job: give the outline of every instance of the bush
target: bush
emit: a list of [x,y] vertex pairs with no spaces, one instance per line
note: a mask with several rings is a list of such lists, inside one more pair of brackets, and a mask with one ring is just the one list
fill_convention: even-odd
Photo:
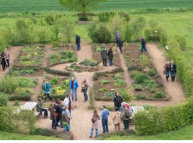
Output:
[[120,80],[116,80],[115,83],[115,87],[121,87],[127,84],[126,81],[122,80],[118,79]]
[[130,77],[132,78],[134,78],[140,73],[137,71],[133,71],[134,72],[130,73]]
[[57,78],[52,78],[50,81],[51,86],[52,85],[55,85],[59,83],[59,79]]
[[136,99],[138,100],[142,100],[146,99],[146,96],[142,95],[136,95]]
[[96,61],[92,59],[85,59],[84,61],[79,64],[81,64],[87,66],[92,66],[93,67],[98,65],[99,63]]
[[96,24],[93,24],[89,29],[89,37],[91,38],[93,42],[100,43],[109,43],[111,40],[111,33],[110,31],[104,23],[100,23],[98,27]]
[[143,70],[148,67],[150,67],[151,63],[151,61],[150,57],[149,57],[145,55],[141,55],[140,58],[140,62],[142,69]]
[[133,30],[130,25],[126,24],[128,25],[125,25],[124,30],[124,35],[123,40],[129,43],[130,42],[132,41],[133,37]]
[[140,84],[144,83],[145,80],[149,80],[149,79],[148,75],[144,74],[143,72],[142,74],[140,74],[137,76],[136,76],[134,80],[136,84]]
[[111,82],[107,80],[101,80],[99,81],[101,85],[109,84]]
[[2,93],[0,93],[0,106],[7,106],[8,102],[8,96],[6,94]]
[[155,98],[165,98],[167,96],[165,94],[160,92],[156,92],[153,96]]
[[174,39],[176,39],[179,44],[179,46],[183,52],[184,51],[186,50],[186,40],[184,36],[182,35],[176,34],[178,35],[175,35]]
[[143,90],[143,86],[140,84],[134,84],[133,86],[136,92],[137,91],[142,91]]
[[156,68],[153,68],[148,71],[149,76],[154,76],[158,73],[157,72]]
[[8,94],[13,94],[18,86],[19,86],[18,82],[14,79],[16,78],[10,77],[4,77],[1,82],[0,85],[0,91],[3,92],[7,93]]
[[36,86],[37,84],[35,80],[25,77],[16,77],[15,79],[18,84],[19,87],[25,87],[32,88]]
[[123,89],[118,89],[119,94],[120,94],[123,99],[123,101],[127,102],[131,102],[133,100],[133,96],[129,88],[121,88]]
[[14,102],[14,106],[19,106],[20,105],[18,100],[15,100]]
[[122,19],[119,15],[115,15],[112,20],[111,26],[113,27],[111,27],[113,35],[115,35],[117,31],[121,31],[122,25],[123,27],[123,20]]
[[90,100],[89,101],[89,109],[94,109],[95,108],[94,101],[95,100],[94,97],[95,97],[94,90],[93,88],[90,88],[89,93]]
[[54,38],[54,33],[47,27],[37,27],[35,33],[36,35],[35,36],[37,39],[38,43],[44,44],[52,42]]

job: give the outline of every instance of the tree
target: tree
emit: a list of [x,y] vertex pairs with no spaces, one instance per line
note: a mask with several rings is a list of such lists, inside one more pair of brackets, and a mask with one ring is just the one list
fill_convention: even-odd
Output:
[[85,16],[86,18],[86,12],[93,9],[97,8],[99,2],[104,2],[107,0],[58,0],[61,5],[68,8],[69,10],[74,11],[82,12],[84,18]]

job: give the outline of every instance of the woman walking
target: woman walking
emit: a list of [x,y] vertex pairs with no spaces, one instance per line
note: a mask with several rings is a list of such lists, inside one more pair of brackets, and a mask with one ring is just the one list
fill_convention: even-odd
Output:
[[170,73],[172,82],[176,81],[175,80],[176,74],[176,68],[177,70],[176,63],[175,65],[173,61],[172,60],[170,64],[171,68],[170,71],[171,75]]
[[119,108],[115,108],[115,112],[116,111],[113,116],[113,123],[115,127],[115,131],[120,131],[120,124],[121,122],[120,117],[120,113],[118,109]]
[[65,99],[64,100],[64,105],[69,111],[69,112],[71,116],[71,111],[72,101],[69,94],[67,94]]
[[121,53],[122,53],[123,42],[120,38],[119,43],[120,54]]
[[111,67],[113,64],[113,52],[112,47],[110,47],[108,52],[109,64]]
[[2,70],[5,71],[6,65],[6,58],[4,50],[1,55],[1,60]]
[[81,85],[82,89],[82,91],[84,94],[84,100],[85,102],[88,101],[88,94],[87,96],[88,85],[86,80],[84,80]]
[[6,67],[9,67],[10,65],[10,55],[8,50],[6,48],[5,51],[5,55],[6,63]]
[[49,108],[50,114],[50,118],[52,121],[52,129],[56,129],[57,128],[56,124],[57,126],[56,119],[56,111],[54,107],[54,105],[55,104],[51,103]]
[[100,117],[97,110],[95,109],[93,113],[93,116],[91,120],[92,121],[92,125],[90,134],[90,138],[92,138],[94,131],[95,129],[95,139],[98,135],[98,131],[99,127],[100,122],[99,124]]
[[164,68],[164,72],[166,75],[166,77],[167,83],[169,78],[171,67],[171,65],[169,61],[165,64]]

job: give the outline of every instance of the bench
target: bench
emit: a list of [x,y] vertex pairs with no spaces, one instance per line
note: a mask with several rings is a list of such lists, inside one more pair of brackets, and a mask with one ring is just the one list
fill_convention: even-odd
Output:
[[27,110],[34,111],[35,116],[37,116],[41,113],[39,112],[37,112],[36,109],[37,102],[26,102],[25,104],[18,109],[17,110],[15,113],[19,113],[23,110]]

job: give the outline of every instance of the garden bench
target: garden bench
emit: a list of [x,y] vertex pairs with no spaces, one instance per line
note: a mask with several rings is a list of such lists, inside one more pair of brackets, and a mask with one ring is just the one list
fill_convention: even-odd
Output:
[[40,112],[36,112],[35,108],[36,109],[37,102],[27,102],[17,110],[16,113],[20,113],[20,111],[25,110],[35,111],[34,112],[35,116],[37,116],[41,113]]

